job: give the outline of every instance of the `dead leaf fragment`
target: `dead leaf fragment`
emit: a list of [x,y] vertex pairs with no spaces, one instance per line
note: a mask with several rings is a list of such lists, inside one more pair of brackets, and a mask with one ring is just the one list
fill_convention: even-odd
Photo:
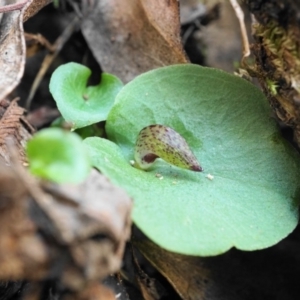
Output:
[[[2,163],[0,169],[0,280],[24,280],[38,282],[56,279],[60,281],[64,288],[74,295],[73,299],[96,299],[91,296],[100,292],[98,282],[119,269],[121,265],[124,247],[130,233],[130,220],[131,200],[123,191],[115,187],[102,175],[94,170],[85,183],[75,186],[60,186],[45,184],[42,188],[37,180],[29,175],[25,169],[15,162],[14,149],[10,149],[13,154],[12,167],[7,167]],[[37,294],[41,288],[37,284]],[[104,293],[106,289],[101,287]]]
[[56,108],[52,108],[47,106],[41,106],[27,114],[26,118],[30,124],[31,124],[36,128],[40,128],[52,122],[61,115],[60,114],[59,112]]
[[16,176],[12,168],[6,167],[1,159],[0,166],[0,262],[1,266],[0,271],[0,280],[21,280],[29,276],[33,281],[47,276],[48,270],[48,258],[47,249],[36,233],[37,228],[28,216],[27,210],[28,208],[27,193],[26,189]]
[[[1,67],[0,72],[0,100],[5,98],[9,94],[10,94],[19,83],[24,73],[26,50],[23,26],[23,20],[24,22],[23,13],[25,12],[25,19],[27,19],[44,6],[50,2],[50,0],[28,0],[22,9],[8,12],[1,14],[0,33],[0,63]],[[8,4],[15,4],[7,1],[0,1],[0,5],[4,6]],[[13,1],[16,3],[19,1]]]
[[40,10],[45,6],[54,1],[52,0],[29,0],[30,4],[26,6],[24,13],[23,20],[24,23],[26,21],[33,16]]
[[104,70],[117,76],[126,83],[138,75],[149,70],[159,67],[179,63],[186,63],[187,59],[183,51],[180,38],[179,4],[177,0],[134,0],[130,1],[116,0],[98,0],[92,14],[85,19],[82,26],[83,33],[95,57]]
[[182,255],[166,251],[153,243],[147,239],[138,240],[134,240],[134,244],[139,250],[161,274],[165,276],[181,297],[185,300],[211,300],[205,297],[206,289],[207,289],[206,284],[209,280],[211,275],[209,269],[203,265],[202,258]]
[[278,245],[264,250],[248,252],[233,249],[224,254],[213,257],[195,257],[182,255],[170,252],[163,249],[146,239],[134,240],[134,244],[159,272],[165,276],[181,297],[185,300],[201,300],[234,299],[244,300],[253,299],[279,299],[292,300],[297,299],[300,292],[300,287],[297,280],[300,274],[300,266],[294,261],[299,261],[299,252],[292,250],[297,245],[291,245],[283,241]]
[[167,295],[166,291],[158,281],[154,278],[149,277],[141,268],[138,261],[137,257],[135,255],[134,249],[132,249],[132,255],[133,265],[137,282],[139,286],[144,299],[147,300],[157,300],[161,299],[165,296]]
[[1,67],[0,72],[0,99],[4,99],[8,94],[12,92],[14,88],[18,85],[23,74],[25,62],[25,41],[23,35],[23,24],[22,11],[13,11],[1,15],[2,17],[0,27],[0,63]]
[[26,120],[23,115],[24,113],[24,109],[17,105],[17,100],[10,101],[3,99],[5,100],[0,101],[0,158],[1,156],[8,165],[10,162],[10,155],[9,151],[7,147],[7,140],[10,139],[18,149],[19,157],[22,162],[26,162],[25,145],[27,141],[31,136],[34,130],[31,126]]
[[[131,200],[123,191],[115,187],[102,175],[95,170],[93,170],[87,180],[83,183],[79,185],[50,185],[44,186],[47,192],[56,197],[54,198],[47,197],[36,199],[36,204],[31,215],[35,217],[40,229],[47,236],[51,236],[59,244],[64,245],[68,245],[69,254],[72,259],[73,263],[68,263],[65,267],[65,271],[60,275],[65,285],[74,290],[78,290],[87,282],[103,279],[109,274],[117,271],[120,267],[126,240],[130,237],[130,220]],[[49,223],[45,224],[45,216]]]

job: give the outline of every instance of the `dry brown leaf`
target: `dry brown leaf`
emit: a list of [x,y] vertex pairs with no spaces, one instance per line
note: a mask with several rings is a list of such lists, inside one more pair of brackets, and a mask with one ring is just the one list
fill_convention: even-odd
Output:
[[[79,239],[82,240],[94,235],[101,234],[109,237],[119,244],[115,245],[116,253],[121,254],[124,250],[118,248],[129,237],[130,212],[131,202],[127,195],[121,190],[112,185],[107,178],[102,175],[95,170],[93,170],[86,181],[78,185],[67,184],[57,185],[44,184],[44,188],[62,202],[58,207],[54,208],[47,204],[47,212],[49,216],[56,224],[56,226],[59,230],[60,239],[64,242],[69,243]],[[62,211],[59,206],[65,206],[65,203],[71,203],[71,206],[77,207],[78,223],[74,223],[74,219],[69,225],[65,220],[58,218]],[[84,226],[80,222],[85,222]]]
[[5,166],[1,160],[0,165],[0,266],[0,280],[20,280],[29,277],[35,281],[48,275],[48,257],[47,250],[43,242],[37,234],[37,228],[28,215],[28,193],[21,181],[17,178],[13,169]]
[[40,281],[47,280],[49,275],[53,279],[60,279],[61,283],[74,294],[84,293],[88,287],[103,279],[109,274],[117,271],[121,266],[124,247],[130,233],[130,219],[131,201],[123,191],[113,186],[105,177],[94,170],[90,175],[86,182],[76,186],[65,186],[45,185],[42,191],[36,179],[32,177],[20,166],[13,161],[11,169],[0,163],[0,280],[23,280]]
[[36,0],[10,1],[2,0],[0,3],[0,10],[16,9],[0,14],[1,23],[0,24],[0,62],[1,66],[0,71],[0,132],[0,156],[9,164],[10,160],[10,156],[6,145],[7,139],[11,139],[18,148],[20,155],[21,162],[26,162],[24,148],[26,141],[30,138],[31,134],[34,130],[23,117],[24,109],[20,108],[15,100],[11,104],[6,100],[6,96],[12,92],[19,83],[23,75],[25,62],[25,41],[23,29],[23,15],[26,10],[26,19],[43,6],[50,2],[50,0]]
[[5,161],[8,165],[10,162],[10,155],[9,151],[7,147],[7,141],[8,139],[12,140],[14,144],[18,149],[19,157],[22,162],[26,162],[26,156],[24,148],[27,141],[31,136],[34,130],[31,126],[26,120],[23,116],[25,110],[18,105],[16,99],[11,102],[4,100],[0,101],[0,155]]
[[[87,282],[102,279],[109,274],[117,271],[120,267],[126,240],[129,238],[131,221],[130,216],[131,202],[127,195],[121,190],[115,187],[101,174],[94,170],[83,184],[77,185],[73,185],[47,186],[43,187],[56,198],[45,197],[44,199],[40,197],[35,199],[36,204],[34,211],[34,215],[39,226],[46,236],[50,234],[54,240],[59,244],[68,245],[69,254],[72,258],[72,263],[66,266],[63,274],[60,274],[65,285],[74,290],[79,290]],[[46,216],[48,223],[44,224]]]
[[48,124],[52,123],[55,119],[59,117],[60,115],[59,111],[55,108],[53,108],[46,106],[42,106],[38,108],[33,110],[27,114],[26,118],[30,124],[31,124],[36,128],[40,128]]
[[203,300],[214,299],[212,298],[206,298],[205,295],[207,291],[206,283],[210,278],[210,272],[208,268],[203,265],[202,258],[182,255],[166,251],[150,241],[151,240],[144,239],[139,241],[135,240],[133,245],[137,246],[140,251],[162,275],[164,275],[172,285],[181,297],[185,300]]
[[132,257],[135,276],[137,282],[140,288],[140,290],[143,296],[144,300],[157,300],[161,299],[165,296],[167,295],[166,291],[156,279],[154,278],[149,277],[141,268],[139,264],[138,259],[136,258],[134,250],[132,250]]
[[30,4],[26,6],[26,8],[24,12],[23,18],[23,22],[27,21],[27,20],[33,16],[40,10],[45,6],[54,1],[52,0],[30,0]]
[[246,252],[233,249],[224,254],[213,257],[197,257],[187,256],[169,252],[152,243],[151,241],[143,239],[141,240],[135,240],[134,243],[145,257],[166,277],[176,290],[183,300],[208,300],[231,299],[247,300],[250,299],[277,299],[294,300],[299,298],[300,288],[297,279],[300,275],[300,266],[294,262],[299,260],[299,252],[295,251],[300,243],[291,244],[284,241],[277,246],[260,251]]
[[[26,51],[25,41],[23,27],[23,21],[27,19],[48,3],[50,3],[50,0],[28,0],[25,5],[21,10],[16,10],[0,14],[1,21],[0,26],[0,66],[1,64],[0,73],[0,100],[5,98],[9,94],[10,94],[19,83],[23,75],[24,71]],[[0,5],[2,7],[8,4],[18,3],[20,1],[9,1],[1,0]]]
[[22,15],[23,10],[14,11],[2,14],[2,17],[0,27],[0,63],[1,67],[0,72],[0,99],[4,99],[8,94],[12,92],[19,83],[24,71],[25,59],[26,48],[25,47],[25,42],[23,34],[23,19]]
[[138,75],[149,70],[159,67],[179,63],[186,63],[187,59],[182,48],[180,37],[179,2],[176,0],[133,0],[129,1],[117,0],[98,0],[95,5],[92,14],[85,18],[82,27],[82,31],[95,57],[104,70],[117,76],[126,83]]

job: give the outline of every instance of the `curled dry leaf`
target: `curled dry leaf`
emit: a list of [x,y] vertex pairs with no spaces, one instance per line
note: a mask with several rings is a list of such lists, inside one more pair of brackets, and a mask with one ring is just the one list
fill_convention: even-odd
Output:
[[83,293],[86,287],[91,286],[111,273],[117,271],[121,265],[124,246],[130,232],[130,217],[131,201],[123,191],[115,187],[102,175],[93,170],[87,181],[77,186],[69,186],[44,185],[42,190],[37,181],[33,178],[20,166],[13,165],[9,168],[0,164],[0,244],[0,280],[28,280],[39,281],[46,280],[51,273],[51,279],[60,278],[61,283],[74,294]]
[[[23,26],[23,22],[36,13],[40,9],[47,4],[51,2],[50,0],[30,0],[26,1],[22,1],[26,4],[22,8],[1,14],[0,35],[0,66],[1,64],[0,73],[0,100],[5,98],[8,94],[12,92],[19,83],[23,75],[25,63],[26,50]],[[15,4],[7,1],[1,1],[1,6],[4,6],[8,4]],[[12,2],[18,2],[17,0]]]
[[23,14],[23,22],[27,21],[27,20],[33,16],[40,10],[45,6],[54,1],[52,0],[29,0],[29,5],[26,5],[26,6],[25,10]]
[[18,85],[23,74],[25,62],[25,58],[26,52],[24,35],[23,30],[23,10],[17,10],[2,14],[0,29],[0,63],[1,67],[0,72],[0,99],[5,98],[8,94],[12,92],[14,88]]
[[16,99],[11,102],[7,100],[2,100],[0,103],[0,155],[8,165],[10,161],[10,154],[7,147],[7,143],[8,139],[12,140],[14,145],[18,148],[19,157],[22,162],[26,162],[26,156],[24,148],[27,141],[31,136],[34,130],[31,126],[26,120],[23,115],[25,110],[18,105]]
[[7,5],[12,9],[20,4],[22,6],[17,9],[1,14],[0,33],[0,114],[0,156],[4,159],[6,163],[10,162],[9,153],[6,146],[7,139],[11,139],[17,147],[19,151],[21,161],[26,162],[24,149],[24,145],[31,135],[33,129],[23,116],[25,110],[18,106],[15,100],[10,103],[5,97],[10,94],[19,83],[23,75],[25,60],[25,42],[23,28],[23,15],[26,10],[26,20],[45,5],[51,2],[50,0],[25,0],[19,3],[15,1],[0,1],[2,9]]
[[136,0],[132,1],[114,0],[98,0],[92,14],[85,19],[82,26],[83,33],[94,55],[104,70],[117,76],[124,82],[128,82],[136,76],[147,71],[159,67],[179,63],[186,63],[187,59],[182,49],[180,37],[179,2],[175,0],[161,1],[163,0]]

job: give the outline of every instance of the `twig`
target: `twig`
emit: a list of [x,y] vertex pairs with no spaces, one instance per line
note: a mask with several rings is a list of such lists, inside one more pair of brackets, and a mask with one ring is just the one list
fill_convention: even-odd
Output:
[[78,27],[81,20],[76,16],[73,20],[65,29],[55,42],[52,48],[53,48],[53,52],[46,55],[43,61],[40,69],[31,87],[25,106],[28,111],[32,101],[32,100],[40,83],[52,62],[57,56],[67,41],[71,36],[76,29]]
[[237,0],[230,0],[230,2],[234,10],[239,22],[240,26],[241,33],[243,46],[243,50],[242,65],[243,63],[245,58],[249,56],[251,52],[250,53],[250,49],[249,42],[247,32],[244,20],[244,14]]
[[17,10],[21,10],[30,0],[24,0],[26,1],[19,2],[12,4],[0,7],[0,13],[5,13]]
[[71,0],[67,0],[68,2],[72,7],[74,11],[79,18],[83,18],[83,15],[78,6],[79,5],[73,2],[75,1]]

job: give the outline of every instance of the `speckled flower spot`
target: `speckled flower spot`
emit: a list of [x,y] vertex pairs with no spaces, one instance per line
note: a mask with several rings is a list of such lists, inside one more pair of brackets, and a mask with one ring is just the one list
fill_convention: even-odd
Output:
[[190,149],[185,139],[172,128],[162,125],[155,124],[146,127],[141,130],[137,138],[134,155],[136,167],[142,169],[148,169],[158,157],[171,164],[181,168],[199,172],[203,171],[202,167],[198,163],[197,159]]

